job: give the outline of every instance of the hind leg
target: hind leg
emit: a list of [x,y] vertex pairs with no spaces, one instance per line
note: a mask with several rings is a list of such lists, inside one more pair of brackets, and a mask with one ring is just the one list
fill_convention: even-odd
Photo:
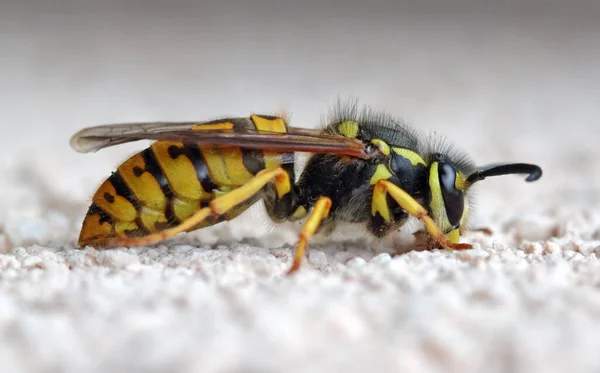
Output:
[[208,207],[202,208],[176,226],[154,233],[141,237],[117,237],[112,240],[111,246],[135,246],[152,244],[172,237],[179,233],[192,230],[203,222],[208,218],[217,219],[224,214],[240,204],[251,199],[266,185],[270,182],[274,182],[276,192],[278,197],[282,198],[293,190],[288,172],[282,168],[261,171],[257,174],[245,184],[223,195],[216,198],[210,202]]

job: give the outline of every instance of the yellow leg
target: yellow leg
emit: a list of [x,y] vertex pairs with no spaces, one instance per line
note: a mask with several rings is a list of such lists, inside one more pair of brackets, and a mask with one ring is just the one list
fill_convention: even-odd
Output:
[[321,196],[316,202],[302,229],[292,265],[288,272],[288,274],[295,272],[299,269],[304,253],[309,241],[315,233],[323,219],[328,216],[332,203],[331,199],[329,197]]
[[289,176],[285,170],[280,168],[269,170],[264,170],[258,173],[244,185],[212,200],[209,206],[199,210],[178,225],[174,227],[142,237],[119,237],[114,239],[111,246],[131,246],[146,245],[158,242],[174,236],[179,233],[187,231],[196,226],[209,217],[218,217],[237,205],[249,199],[261,190],[265,185],[274,180],[277,193],[281,197],[287,193],[291,189]]
[[424,224],[425,228],[432,238],[442,246],[451,250],[457,250],[468,249],[472,247],[470,244],[456,243],[452,243],[448,238],[432,219],[428,214],[426,209],[424,208],[406,192],[397,186],[390,182],[382,179],[378,181],[375,186],[374,195],[384,195],[387,193],[398,203],[401,208],[409,214],[419,219]]

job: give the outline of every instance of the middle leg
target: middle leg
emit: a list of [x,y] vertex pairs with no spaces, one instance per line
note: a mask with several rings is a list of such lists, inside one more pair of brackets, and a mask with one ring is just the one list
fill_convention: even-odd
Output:
[[329,216],[329,212],[333,203],[330,198],[322,195],[316,202],[302,229],[295,253],[292,265],[288,272],[290,274],[296,272],[299,268],[307,246],[309,241],[314,235],[323,219]]

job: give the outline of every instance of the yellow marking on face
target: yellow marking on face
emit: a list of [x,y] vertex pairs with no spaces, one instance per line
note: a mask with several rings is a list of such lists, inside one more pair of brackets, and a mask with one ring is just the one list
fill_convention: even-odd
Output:
[[132,221],[136,219],[137,215],[136,209],[132,203],[122,196],[118,195],[113,185],[110,180],[106,180],[98,189],[96,193],[93,197],[93,202],[97,204],[102,209],[116,220],[125,221]]
[[421,164],[426,167],[426,163],[420,155],[413,151],[405,148],[393,147],[392,150],[397,154],[409,160],[413,166],[418,166],[416,165]]
[[118,169],[122,177],[137,199],[146,207],[159,212],[164,212],[167,200],[158,182],[150,173],[145,171],[145,164],[143,158],[140,154],[136,154],[123,163]]
[[351,138],[356,138],[358,134],[359,126],[357,122],[349,120],[350,121],[345,121],[339,124],[337,129],[343,136]]
[[[213,182],[219,185],[236,187],[244,184],[254,176],[248,171],[244,165],[243,160],[242,149],[235,147],[220,147],[209,145],[204,145],[200,148],[210,175]],[[203,199],[201,198],[187,198],[190,199]]]
[[387,194],[386,190],[381,188],[375,187],[373,191],[371,205],[371,212],[372,216],[376,216],[377,212],[381,215],[386,223],[389,223],[391,220],[388,203],[386,198]]
[[134,231],[139,229],[138,225],[134,222],[125,222],[119,221],[115,223],[114,229],[117,234],[118,235],[123,237],[126,236],[128,231]]
[[375,185],[379,180],[384,179],[388,179],[392,177],[392,173],[389,171],[388,167],[382,164],[379,164],[376,169],[371,179],[370,178],[370,183],[371,185]]
[[262,131],[276,132],[283,133],[287,132],[287,127],[285,121],[281,118],[277,117],[273,119],[262,117],[258,115],[251,115],[251,120],[255,125],[257,130]]
[[202,187],[193,164],[189,158],[183,154],[179,154],[176,158],[172,158],[168,150],[172,146],[179,148],[183,147],[183,143],[175,142],[158,141],[151,145],[152,149],[161,168],[174,194],[183,198],[194,200],[205,199],[210,197],[210,193],[205,192]]
[[185,220],[194,214],[200,208],[199,201],[195,201],[195,202],[183,200],[179,198],[174,198],[172,202],[173,210],[176,217],[181,221]]
[[452,227],[447,216],[445,205],[443,199],[442,192],[439,180],[439,175],[438,170],[439,162],[435,162],[430,166],[429,185],[431,193],[430,209],[431,207],[432,216],[434,220],[441,229],[442,231],[446,231]]
[[293,218],[298,219],[302,218],[306,216],[307,212],[306,208],[303,206],[299,206],[295,211],[292,216]]
[[107,222],[100,223],[100,216],[96,214],[85,217],[82,227],[78,242],[85,244],[91,240],[95,240],[101,237],[110,237],[114,235],[113,233],[111,224]]
[[380,139],[373,139],[372,138],[371,143],[378,147],[379,151],[383,154],[387,156],[391,155],[390,154],[390,148],[388,144],[382,140]]
[[458,243],[458,242],[460,238],[460,233],[458,228],[457,228],[446,234],[446,236],[450,241],[452,243]]
[[455,181],[455,185],[456,189],[460,191],[464,191],[465,189],[466,182],[466,178],[462,173],[458,172],[457,173]]
[[191,129],[195,131],[210,130],[232,130],[234,127],[233,123],[229,122],[221,122],[223,123],[205,124],[198,124],[191,127]]
[[166,217],[165,217],[164,213],[154,210],[149,208],[143,207],[140,212],[140,219],[144,227],[150,232],[156,231],[156,223],[166,223],[167,221]]

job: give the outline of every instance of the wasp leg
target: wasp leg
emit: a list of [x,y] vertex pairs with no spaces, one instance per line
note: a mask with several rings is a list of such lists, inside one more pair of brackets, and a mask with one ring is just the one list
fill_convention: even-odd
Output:
[[291,274],[295,272],[299,269],[304,253],[309,241],[315,233],[324,218],[328,217],[332,202],[329,197],[321,196],[316,202],[302,229],[300,233],[299,241],[297,245],[292,265],[287,274]]
[[373,197],[373,201],[384,201],[388,193],[398,204],[401,208],[409,214],[417,218],[424,224],[425,228],[432,238],[442,246],[451,250],[457,250],[468,249],[472,247],[470,244],[458,243],[453,243],[447,238],[443,232],[431,218],[428,214],[426,209],[423,207],[406,192],[397,186],[390,182],[382,179],[377,182],[374,188]]
[[260,171],[244,185],[212,200],[209,206],[201,209],[175,227],[141,237],[118,237],[113,240],[113,246],[135,246],[152,244],[172,237],[179,233],[190,230],[209,217],[217,218],[225,213],[237,205],[251,198],[263,188],[268,182],[274,181],[277,194],[281,198],[291,190],[291,185],[288,173],[282,168]]

